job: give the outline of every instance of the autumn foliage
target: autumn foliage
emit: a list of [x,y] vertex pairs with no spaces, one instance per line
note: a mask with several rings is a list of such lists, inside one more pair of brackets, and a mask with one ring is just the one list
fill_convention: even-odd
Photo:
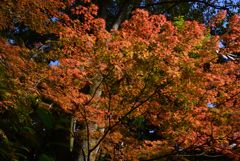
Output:
[[[53,34],[59,38],[55,40],[49,40],[42,44],[36,43],[33,49],[26,48],[24,44],[18,45],[11,45],[10,40],[2,37],[0,42],[1,76],[1,84],[8,87],[8,89],[1,89],[0,112],[4,114],[12,110],[26,110],[33,111],[37,108],[50,112],[55,111],[77,117],[78,121],[86,128],[76,130],[74,137],[85,140],[98,139],[92,146],[88,140],[89,148],[86,155],[99,145],[103,156],[107,156],[112,160],[120,159],[125,160],[145,160],[179,155],[180,156],[189,151],[199,151],[207,153],[212,152],[230,157],[236,160],[240,159],[240,109],[239,105],[240,95],[239,63],[237,59],[223,63],[217,62],[219,56],[215,51],[220,48],[219,40],[226,44],[226,48],[222,49],[219,54],[239,52],[240,20],[238,15],[233,16],[228,27],[228,33],[222,36],[215,36],[207,37],[208,31],[206,27],[196,21],[185,21],[181,29],[175,26],[162,15],[149,15],[147,11],[138,9],[133,12],[130,20],[123,22],[119,30],[105,31],[105,21],[95,17],[98,7],[92,4],[90,8],[77,6],[71,10],[73,14],[84,14],[84,22],[77,20],[70,19],[66,14],[62,14],[60,10],[71,5],[72,1],[65,2],[57,0],[46,1],[42,0],[34,1],[27,1],[23,0],[18,2],[14,1],[1,1],[0,30],[6,29],[17,30],[13,25],[13,21],[22,23],[30,29],[40,34]],[[158,139],[154,140],[145,140],[138,131],[142,124],[155,127]],[[213,27],[223,18],[224,13],[220,13],[208,26]],[[81,92],[85,86],[97,86],[89,93]],[[49,65],[47,60],[57,60],[59,65]],[[36,106],[29,105],[26,99],[30,96]],[[2,131],[2,136],[7,135],[6,131]],[[229,147],[233,143],[237,145],[233,148]],[[213,104],[212,108],[208,107],[209,102]],[[99,127],[94,131],[92,125]],[[19,104],[25,107],[20,109]]]

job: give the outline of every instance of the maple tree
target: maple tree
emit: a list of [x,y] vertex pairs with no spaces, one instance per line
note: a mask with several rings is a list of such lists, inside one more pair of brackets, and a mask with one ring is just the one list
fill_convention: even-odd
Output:
[[[3,1],[0,20],[1,30],[8,28],[13,31],[17,29],[13,22],[21,23],[39,35],[51,35],[53,39],[34,44],[29,49],[21,40],[15,45],[9,44],[11,40],[1,36],[0,49],[1,68],[0,101],[0,111],[4,125],[0,128],[2,158],[18,159],[28,152],[36,150],[40,160],[51,160],[51,155],[46,151],[57,147],[58,153],[55,160],[64,160],[69,159],[67,153],[72,154],[72,160],[93,160],[99,155],[104,160],[148,160],[172,158],[183,159],[188,152],[195,151],[200,151],[199,156],[215,154],[226,156],[238,160],[240,156],[239,145],[239,71],[239,64],[237,59],[223,63],[218,63],[218,55],[215,51],[220,48],[218,42],[222,41],[226,48],[221,48],[220,55],[227,53],[239,54],[239,36],[240,20],[237,14],[230,19],[226,34],[219,36],[209,36],[209,31],[204,25],[194,21],[183,21],[179,23],[168,22],[164,15],[151,15],[146,11],[139,9],[133,11],[130,19],[123,22],[118,30],[105,31],[106,23],[102,18],[96,18],[98,7],[93,4],[88,7],[83,6],[89,1],[85,0],[83,5],[73,6],[74,1],[37,1]],[[156,138],[152,140],[144,138],[141,134],[141,129],[144,125],[155,128]],[[226,12],[221,11],[209,22],[209,28],[213,28],[225,18]],[[71,14],[82,15],[83,21],[71,18],[61,11],[71,6]],[[49,65],[49,60],[58,60],[58,65]],[[214,108],[208,108],[208,103],[214,103]],[[79,127],[74,132],[75,120]],[[39,150],[33,149],[34,145],[40,146]],[[74,139],[74,146],[68,142]],[[23,145],[32,144],[29,149]],[[59,137],[54,139],[54,133]]]
[[[77,6],[81,5],[85,7],[89,7],[92,4],[99,6],[98,15],[94,17],[99,17],[104,19],[106,23],[106,28],[109,32],[113,28],[118,28],[121,23],[125,20],[130,19],[131,15],[131,12],[138,8],[146,9],[150,14],[162,14],[166,16],[167,20],[174,20],[174,18],[180,16],[184,16],[184,21],[189,21],[198,20],[198,22],[206,24],[209,22],[213,15],[223,10],[227,11],[226,19],[219,23],[217,27],[211,29],[211,34],[215,34],[217,35],[225,33],[225,22],[228,21],[231,16],[235,14],[239,14],[239,3],[231,0],[211,0],[207,1],[191,0],[172,1],[166,0],[137,0],[133,1],[129,0],[105,0],[104,2],[100,0],[93,0],[89,3],[85,3],[80,0],[74,0],[71,5],[60,9],[61,12],[68,15],[70,19],[76,19],[82,22],[84,21],[84,17],[82,13],[77,15],[72,13],[71,9]],[[13,40],[10,44],[16,44],[21,45],[23,40],[26,47],[31,48],[35,45],[32,45],[37,42],[44,42],[49,39],[54,40],[58,39],[54,34],[46,33],[45,32],[43,36],[33,30],[25,26],[24,22],[15,21],[11,22],[19,29],[17,30],[12,30],[8,28],[0,32],[0,34],[9,39]],[[51,16],[50,20],[54,20]],[[46,10],[43,12],[47,12],[47,8]],[[63,1],[66,3],[68,1]]]

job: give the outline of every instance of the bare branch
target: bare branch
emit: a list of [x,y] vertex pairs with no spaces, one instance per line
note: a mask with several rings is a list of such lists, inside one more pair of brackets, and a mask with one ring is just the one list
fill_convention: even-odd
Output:
[[171,3],[175,3],[176,5],[180,3],[186,3],[190,2],[195,3],[202,3],[215,9],[224,10],[226,10],[230,16],[231,14],[232,16],[232,13],[229,9],[228,7],[216,5],[208,2],[207,1],[193,0],[183,0],[179,1],[172,1],[160,2],[154,3],[147,5],[143,6],[139,6],[136,8],[147,8],[152,6],[164,4]]

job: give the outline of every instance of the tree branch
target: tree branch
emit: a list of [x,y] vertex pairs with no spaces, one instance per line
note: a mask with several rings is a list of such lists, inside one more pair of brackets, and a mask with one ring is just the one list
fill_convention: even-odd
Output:
[[121,23],[124,16],[125,15],[128,8],[130,4],[131,0],[125,0],[125,1],[122,8],[121,9],[119,13],[117,18],[113,24],[111,28],[114,29],[118,29]]
[[221,6],[212,4],[208,2],[204,1],[196,0],[182,0],[180,1],[174,1],[160,2],[154,3],[147,5],[143,6],[139,6],[136,8],[147,8],[152,6],[164,4],[171,3],[176,3],[176,5],[180,3],[185,3],[189,2],[196,3],[202,3],[215,9],[217,9],[222,10],[220,9],[225,10],[227,11],[229,15],[232,15],[232,13],[229,9],[228,7]]
[[150,99],[160,90],[164,88],[171,83],[172,83],[171,81],[159,87],[155,90],[153,94],[150,95],[147,99],[143,101],[135,107],[134,108],[135,104],[135,102],[133,105],[131,109],[131,110],[128,111],[125,115],[120,118],[119,119],[117,122],[108,129],[107,130],[99,141],[90,151],[90,152],[97,148],[98,146],[107,135],[111,130],[121,122],[123,122],[121,121],[125,118],[135,110],[138,108]]

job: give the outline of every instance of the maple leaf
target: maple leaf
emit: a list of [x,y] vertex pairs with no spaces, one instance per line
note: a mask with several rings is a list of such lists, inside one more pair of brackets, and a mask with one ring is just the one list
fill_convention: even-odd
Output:
[[[0,29],[6,29],[5,20],[23,24],[40,34],[50,33],[59,37],[37,44],[30,51],[25,45],[21,45],[21,40],[15,45],[7,44],[7,40],[1,37],[0,46],[1,69],[5,69],[0,74],[0,112],[7,115],[7,111],[22,118],[10,124],[11,120],[4,120],[8,125],[18,125],[19,120],[25,123],[24,117],[34,113],[37,109],[50,111],[46,113],[40,113],[42,121],[47,128],[60,136],[61,130],[54,130],[62,126],[55,126],[56,117],[76,118],[79,125],[78,134],[71,130],[71,138],[74,134],[76,147],[81,146],[89,159],[93,161],[100,144],[104,154],[115,161],[127,156],[129,160],[153,159],[159,157],[172,156],[183,151],[187,153],[195,152],[196,146],[205,153],[208,149],[238,157],[240,153],[234,149],[238,148],[239,136],[235,131],[239,131],[239,78],[235,75],[239,68],[235,54],[239,52],[239,40],[240,27],[238,23],[239,17],[233,16],[230,21],[228,29],[232,31],[222,37],[218,36],[204,37],[207,29],[196,21],[186,21],[182,19],[178,29],[163,15],[152,15],[141,9],[136,9],[129,20],[124,22],[120,29],[110,33],[105,30],[106,24],[105,20],[93,17],[97,14],[98,7],[92,4],[78,5],[73,0],[65,1],[42,1],[38,2],[25,0],[14,4],[10,1],[4,1],[0,22],[4,23]],[[225,63],[218,63],[214,52],[219,46],[215,42],[220,39],[226,44],[226,48],[221,49],[222,57],[232,60]],[[226,13],[222,11],[208,24],[212,27],[220,22],[224,17]],[[51,67],[46,61],[55,59],[61,64]],[[231,137],[235,142],[228,146],[224,144]],[[71,8],[71,16],[64,12],[63,8]],[[73,20],[74,15],[80,16],[81,21]],[[42,126],[33,125],[38,131],[42,131]],[[224,145],[226,151],[221,151],[220,144]],[[14,9],[10,17],[8,10]],[[55,16],[57,21],[49,21]],[[216,106],[208,107],[209,102]],[[12,23],[7,26],[12,29]],[[203,67],[203,71],[198,69]],[[49,134],[49,130],[44,135]],[[50,127],[47,122],[51,123]]]

